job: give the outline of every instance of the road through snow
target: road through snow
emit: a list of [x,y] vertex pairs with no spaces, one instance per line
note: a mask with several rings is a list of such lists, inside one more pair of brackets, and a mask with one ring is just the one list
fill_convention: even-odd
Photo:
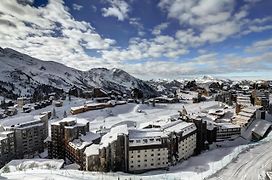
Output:
[[237,159],[228,165],[223,169],[211,177],[210,180],[231,180],[235,179],[240,180],[260,180],[265,179],[265,174],[266,170],[271,170],[272,168],[272,141],[271,141],[258,145],[251,149],[247,152],[240,154]]

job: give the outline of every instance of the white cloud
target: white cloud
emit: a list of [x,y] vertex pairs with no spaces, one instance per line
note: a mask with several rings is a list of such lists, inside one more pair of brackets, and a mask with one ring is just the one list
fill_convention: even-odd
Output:
[[250,46],[245,49],[247,53],[248,52],[254,52],[267,51],[272,49],[272,38],[270,38],[268,39],[255,42]]
[[139,77],[146,79],[154,78],[157,79],[158,77],[163,78],[171,78],[169,79],[177,78],[181,78],[184,76],[188,76],[192,75],[196,76],[200,75],[215,74],[219,75],[222,74],[235,73],[239,73],[252,72],[252,68],[255,72],[259,72],[270,71],[272,65],[271,63],[272,53],[266,51],[266,53],[249,57],[244,57],[237,55],[229,54],[222,56],[215,53],[204,54],[194,58],[185,60],[181,62],[175,61],[163,61],[159,60],[153,61],[147,61],[143,63],[137,63],[130,66],[125,67],[129,72]]
[[111,16],[116,17],[120,21],[126,20],[124,19],[128,18],[128,13],[130,8],[128,4],[128,3],[123,0],[107,0],[110,5],[110,7],[106,8],[102,8],[102,15],[105,17]]
[[[76,21],[71,15],[65,7],[63,0],[50,0],[46,6],[37,8],[27,5],[20,4],[15,0],[10,0],[8,1],[3,1],[0,5],[0,10],[3,14],[0,14],[0,43],[2,47],[10,47],[37,58],[45,60],[51,60],[60,62],[72,67],[83,69],[90,69],[91,67],[101,65],[103,60],[88,56],[85,52],[85,49],[106,49],[111,47],[115,42],[114,40],[101,37],[90,24],[84,21]],[[82,66],[82,64],[87,64],[90,66]]]
[[234,7],[234,1],[232,0],[219,0],[221,1],[215,0],[161,0],[159,4],[159,7],[167,11],[169,19],[170,18],[175,18],[179,20],[180,24],[200,25],[207,24],[214,24],[220,22],[229,18]]
[[130,18],[129,20],[129,24],[130,24],[136,27],[138,31],[138,35],[140,36],[144,36],[145,35],[144,28],[143,24],[140,23],[140,18]]
[[79,11],[83,8],[83,6],[75,3],[73,4],[72,5],[73,9]]
[[154,27],[153,31],[152,29],[152,34],[155,35],[160,35],[162,30],[166,29],[168,27],[169,23],[165,23],[167,22],[163,23],[162,23]]

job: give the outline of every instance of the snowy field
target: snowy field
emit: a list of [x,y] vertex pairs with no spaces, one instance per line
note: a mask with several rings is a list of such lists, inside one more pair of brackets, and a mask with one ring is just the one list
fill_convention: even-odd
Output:
[[[71,101],[65,100],[62,107],[56,107],[52,105],[46,107],[38,110],[34,110],[29,113],[22,113],[19,109],[18,113],[14,116],[0,120],[0,124],[9,121],[18,117],[21,119],[30,115],[39,115],[41,112],[50,111],[52,112],[54,108],[56,113],[56,118],[49,120],[49,129],[50,127],[50,123],[57,121],[63,118],[64,110],[68,114],[66,115],[80,118],[84,118],[90,121],[90,130],[93,131],[99,130],[102,127],[109,128],[120,123],[125,123],[138,126],[140,123],[157,120],[170,118],[170,116],[177,115],[179,109],[180,111],[184,105],[189,113],[196,113],[206,108],[213,107],[219,103],[214,101],[210,101],[194,104],[190,103],[166,104],[156,104],[154,108],[152,105],[130,103],[122,105],[118,105],[114,107],[90,111],[83,113],[75,115],[70,115],[70,108],[73,107],[84,105],[85,102],[89,103],[91,100],[82,99],[73,97]],[[49,131],[50,134],[50,128]]]

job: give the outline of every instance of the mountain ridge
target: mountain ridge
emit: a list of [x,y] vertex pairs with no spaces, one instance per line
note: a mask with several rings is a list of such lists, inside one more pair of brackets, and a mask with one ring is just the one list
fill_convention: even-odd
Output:
[[46,85],[51,86],[54,88],[62,89],[67,92],[71,87],[75,86],[80,89],[85,90],[89,90],[95,88],[102,88],[106,90],[116,90],[125,93],[129,92],[132,88],[137,88],[144,92],[145,96],[154,96],[157,92],[145,82],[131,75],[123,70],[115,68],[111,69],[103,68],[92,68],[87,71],[83,71],[72,68],[60,63],[52,61],[44,61],[19,52],[9,48],[0,48],[0,82],[1,88],[11,92],[15,95],[20,96],[31,95],[39,85]]

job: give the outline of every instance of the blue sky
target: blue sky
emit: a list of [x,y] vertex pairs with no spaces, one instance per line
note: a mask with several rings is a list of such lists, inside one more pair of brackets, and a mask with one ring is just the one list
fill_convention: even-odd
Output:
[[83,70],[88,70],[95,67],[120,68],[140,78],[147,79],[155,78],[180,79],[185,77],[200,76],[209,74],[220,77],[239,78],[272,79],[272,1],[267,0],[136,0],[3,0],[0,4],[0,43],[2,47],[9,47],[43,60],[60,62],[68,66]]

